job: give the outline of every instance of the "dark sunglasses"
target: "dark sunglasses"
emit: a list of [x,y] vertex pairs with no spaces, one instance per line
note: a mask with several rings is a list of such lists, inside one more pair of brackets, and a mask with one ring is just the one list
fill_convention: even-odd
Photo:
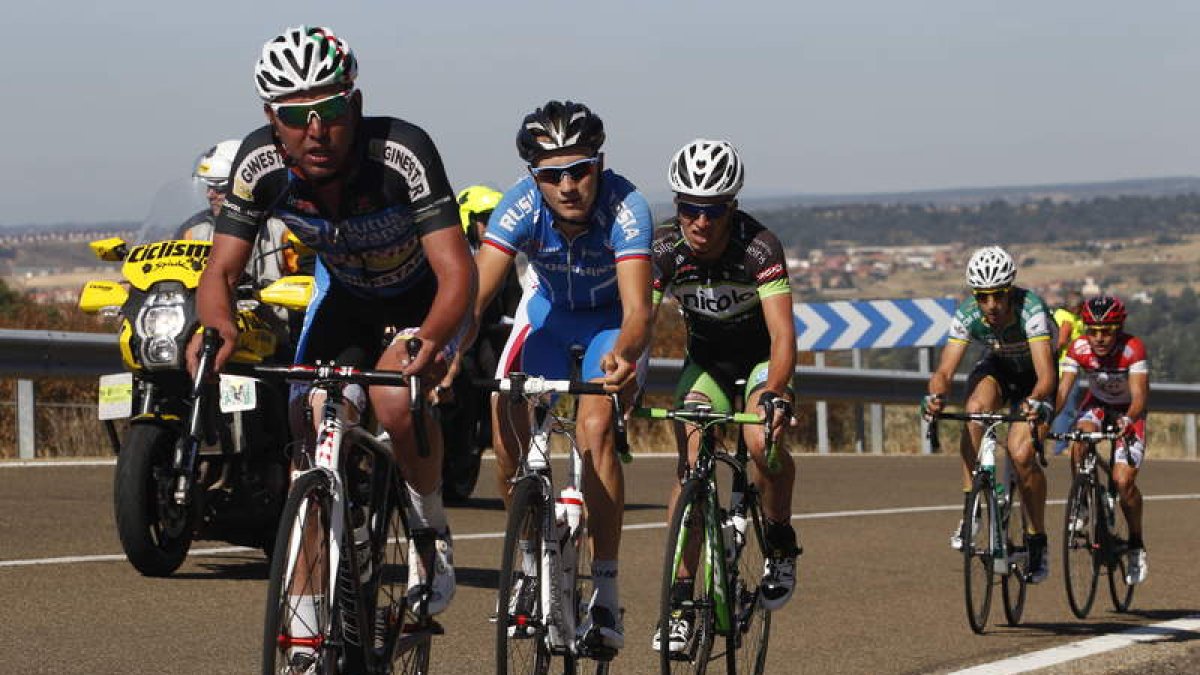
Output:
[[1096,325],[1091,325],[1086,327],[1086,333],[1090,335],[1110,335],[1114,334],[1120,330],[1120,325],[1116,324],[1100,324]]
[[306,127],[315,116],[324,123],[334,122],[342,118],[349,112],[351,105],[351,98],[355,90],[351,89],[315,101],[299,103],[269,103],[270,107],[280,121],[286,126],[297,128]]
[[722,217],[729,212],[732,206],[732,202],[723,202],[711,204],[699,204],[682,201],[676,202],[678,215],[691,220],[697,219],[702,215],[706,216],[709,220],[714,220]]
[[990,296],[997,296],[1009,293],[1010,287],[1000,287],[1002,288],[979,290],[975,290],[972,292],[974,297],[977,301],[982,300]]
[[539,182],[558,185],[562,180],[564,175],[570,175],[574,181],[581,181],[589,174],[593,166],[600,161],[599,157],[592,157],[576,161],[563,166],[529,167],[530,174]]

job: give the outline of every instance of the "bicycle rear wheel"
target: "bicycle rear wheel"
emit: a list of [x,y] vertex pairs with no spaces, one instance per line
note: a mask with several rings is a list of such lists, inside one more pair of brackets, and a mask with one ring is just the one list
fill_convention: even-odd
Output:
[[1022,503],[1018,501],[1017,485],[1015,479],[1008,482],[1008,504],[1003,510],[1003,521],[1006,525],[1006,540],[1008,555],[1008,574],[1002,577],[1002,592],[1006,619],[1010,626],[1017,626],[1022,618],[1027,592],[1026,572],[1028,567],[1028,554],[1024,539],[1027,528],[1027,519]]
[[315,658],[318,666],[312,672],[331,672],[339,657],[335,646],[342,642],[335,634],[332,607],[335,589],[329,588],[330,562],[328,547],[333,497],[326,474],[318,471],[301,474],[294,482],[283,510],[270,569],[264,631],[262,672],[267,675],[287,672],[290,659]]
[[963,544],[964,597],[969,623],[974,632],[982,634],[988,618],[994,581],[994,571],[991,539],[993,530],[997,527],[993,489],[990,481],[977,479],[967,497],[964,509],[962,538]]
[[728,657],[727,661],[730,673],[762,674],[765,668],[772,614],[761,606],[759,588],[766,561],[765,524],[760,508],[757,493],[748,490],[745,496],[746,510],[745,541],[738,562],[736,579],[731,578],[731,585],[733,604],[734,629],[727,639]]
[[1118,499],[1114,499],[1114,505],[1111,510],[1107,505],[1107,499],[1103,508],[1106,518],[1108,533],[1106,548],[1108,552],[1108,584],[1114,611],[1122,613],[1128,611],[1131,604],[1136,586],[1126,583],[1129,525]]
[[1081,619],[1086,618],[1094,602],[1099,573],[1099,564],[1096,534],[1102,526],[1098,521],[1097,499],[1100,495],[1090,476],[1077,474],[1073,480],[1067,501],[1064,520],[1063,543],[1064,576],[1069,604],[1074,615]]
[[[675,673],[705,673],[708,667],[715,635],[714,610],[716,599],[706,586],[704,575],[705,565],[701,559],[709,546],[717,545],[717,551],[721,548],[717,543],[705,541],[705,510],[713,507],[707,496],[706,485],[698,479],[689,479],[683,485],[669,524],[661,585],[659,620],[658,626],[661,631],[659,658],[661,673],[668,675]],[[692,595],[686,599],[672,597],[679,564],[689,548],[701,552],[693,567]],[[691,617],[691,637],[683,651],[674,654],[669,648],[668,635],[671,618]]]
[[509,508],[498,586],[496,629],[496,673],[519,675],[529,673],[543,675],[549,671],[551,655],[546,643],[546,628],[542,622],[541,591],[539,578],[545,503],[540,479],[530,478],[519,481],[515,486]]
[[389,664],[390,673],[415,675],[429,672],[429,666],[432,636],[437,630],[427,616],[415,616],[406,599],[409,560],[408,532],[406,513],[405,486],[397,473],[390,472],[376,511],[372,516],[372,531],[376,545],[373,549],[371,588],[374,599],[373,645],[379,658],[377,662]]

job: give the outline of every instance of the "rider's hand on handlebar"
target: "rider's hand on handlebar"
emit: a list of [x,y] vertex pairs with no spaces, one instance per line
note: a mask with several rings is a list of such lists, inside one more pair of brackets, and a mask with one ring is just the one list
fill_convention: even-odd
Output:
[[928,422],[933,420],[934,417],[942,412],[945,406],[945,398],[940,394],[928,394],[922,400],[920,408],[921,414],[924,420]]
[[758,403],[768,427],[772,430],[772,441],[776,441],[784,426],[797,426],[797,421],[793,412],[793,406],[791,401],[771,391],[765,391],[760,397]]
[[1134,421],[1128,415],[1121,415],[1116,421],[1117,430],[1121,435],[1123,437],[1132,433]]
[[[419,351],[414,359],[410,360],[406,351],[402,348],[400,355],[402,371],[407,378],[417,374],[423,379],[430,376],[436,370],[440,371],[441,367],[434,364],[444,364],[445,360],[441,353],[441,349],[432,341],[423,339]],[[394,344],[401,345],[398,341]]]
[[614,352],[610,352],[601,357],[600,364],[601,371],[605,373],[604,380],[605,390],[613,393],[619,392],[636,379],[636,364],[626,359]]
[[[217,352],[211,372],[218,373],[222,371],[224,366],[232,354],[236,345],[238,334],[236,324],[232,320],[209,327],[217,329],[222,339],[222,343]],[[185,352],[187,368],[190,376],[194,378],[199,362],[199,358],[203,341],[203,330],[198,330],[191,338],[188,343]]]
[[1053,411],[1051,404],[1047,402],[1033,397],[1028,397],[1022,402],[1021,411],[1028,421],[1041,423],[1049,421]]

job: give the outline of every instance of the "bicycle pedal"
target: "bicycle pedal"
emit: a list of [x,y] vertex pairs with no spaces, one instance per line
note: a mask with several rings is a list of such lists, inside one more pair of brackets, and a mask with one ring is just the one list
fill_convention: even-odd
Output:
[[603,662],[611,661],[618,654],[618,650],[601,646],[587,646],[580,641],[577,645],[576,654],[581,657]]

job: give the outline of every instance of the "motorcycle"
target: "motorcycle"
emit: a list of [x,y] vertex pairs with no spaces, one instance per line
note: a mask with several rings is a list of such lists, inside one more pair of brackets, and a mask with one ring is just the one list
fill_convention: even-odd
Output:
[[[212,246],[211,242],[174,238],[186,220],[208,208],[200,184],[182,179],[161,187],[133,246],[118,237],[89,243],[98,259],[120,263],[124,283],[101,280],[88,281],[80,295],[79,309],[117,319],[124,372],[100,377],[99,408],[118,459],[113,487],[117,531],[128,560],[143,576],[170,576],[182,563],[195,539],[212,539],[259,548],[270,554],[289,483],[287,393],[283,385],[248,377],[221,374],[219,382],[192,381],[186,368],[185,347],[199,327],[196,309],[196,289]],[[267,360],[276,351],[277,333],[257,311],[262,293],[249,282],[238,287],[237,318],[240,334],[231,362],[253,364]],[[129,418],[129,428],[121,439],[116,431],[115,420]]]

